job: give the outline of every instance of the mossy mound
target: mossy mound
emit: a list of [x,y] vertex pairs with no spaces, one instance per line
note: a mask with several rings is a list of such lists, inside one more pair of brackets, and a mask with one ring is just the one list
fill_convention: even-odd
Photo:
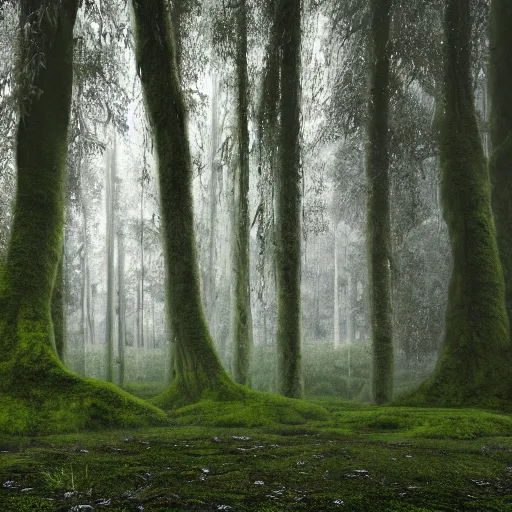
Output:
[[172,410],[171,419],[172,423],[182,425],[194,425],[228,427],[258,427],[276,424],[303,424],[309,421],[326,421],[330,415],[323,407],[301,400],[287,398],[277,395],[253,391],[239,384],[233,382],[227,374],[222,373],[214,386],[205,387],[195,393],[190,394],[190,388],[185,388],[183,379],[178,378],[166,391],[149,401],[165,410]]
[[482,371],[477,383],[473,382],[466,376],[452,372],[450,377],[448,365],[441,370],[437,369],[433,375],[425,381],[416,389],[404,395],[393,400],[393,405],[415,407],[473,407],[501,411],[512,412],[512,381],[507,381],[511,371],[504,369],[501,360],[495,369],[496,375],[491,375],[492,369],[487,372]]
[[165,413],[154,406],[121,390],[112,384],[94,379],[78,377],[63,366],[52,351],[44,344],[38,344],[29,353],[17,353],[6,362],[0,363],[0,432],[19,435],[38,435],[119,427],[137,427],[168,424],[168,419]]
[[334,429],[329,431],[349,435],[373,432],[398,432],[402,435],[425,438],[438,439],[474,439],[484,437],[509,436],[512,431],[512,416],[473,409],[410,408],[400,407],[375,407],[364,410],[342,410],[333,413],[333,418],[330,423]]

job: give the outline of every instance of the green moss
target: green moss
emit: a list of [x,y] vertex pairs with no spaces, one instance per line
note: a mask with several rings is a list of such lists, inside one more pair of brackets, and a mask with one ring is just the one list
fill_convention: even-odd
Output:
[[433,376],[408,398],[400,400],[400,404],[459,406],[510,407],[512,396],[512,377],[510,361],[509,325],[505,305],[505,292],[503,275],[499,259],[495,228],[490,207],[490,187],[486,164],[476,120],[471,75],[471,54],[470,50],[471,20],[469,3],[458,0],[448,0],[445,17],[446,54],[445,58],[444,115],[441,127],[440,144],[443,214],[448,227],[453,257],[454,266],[450,284],[446,317],[446,330],[442,353]]
[[234,427],[251,427],[274,426],[281,424],[303,424],[309,421],[321,421],[327,419],[328,413],[324,408],[301,400],[290,399],[276,395],[265,393],[259,393],[240,388],[243,397],[236,401],[219,401],[206,398],[196,404],[178,409],[171,415],[172,422],[179,425],[194,424],[205,426]]
[[[32,350],[1,365],[0,392],[0,431],[5,433],[38,435],[50,433],[127,426],[144,426],[167,423],[167,417],[162,411],[142,400],[138,399],[110,384],[98,380],[81,378],[68,371],[45,344],[41,344],[38,350]],[[22,379],[18,376],[29,367],[31,372]]]
[[[37,438],[0,438],[0,450],[8,450],[0,459],[0,482],[11,482],[12,487],[0,486],[0,500],[4,510],[11,512],[22,510],[68,510],[75,506],[88,504],[96,508],[101,500],[110,499],[109,511],[135,510],[141,505],[147,510],[205,511],[234,509],[239,512],[335,510],[368,511],[506,511],[512,509],[509,493],[511,436],[503,434],[511,417],[476,410],[416,409],[367,406],[362,408],[350,403],[330,401],[329,406],[340,427],[336,429],[329,422],[310,420],[307,424],[263,427],[187,426],[60,435]],[[428,422],[433,428],[444,424],[463,425],[463,435],[449,428],[437,439],[434,433],[415,435],[413,431]],[[473,436],[467,435],[472,417],[476,423],[487,422],[502,426],[494,430],[485,427]],[[404,426],[397,429],[386,428],[390,419]],[[45,509],[45,503],[51,503],[52,508]]]
[[[29,0],[21,1],[20,24],[31,29],[20,33],[21,79],[27,81],[20,84],[27,95],[38,89],[38,96],[22,97],[20,105],[21,116],[17,136],[17,191],[10,242],[0,293],[0,431],[4,433],[40,435],[52,432],[61,432],[129,425],[136,426],[166,423],[167,417],[162,411],[110,385],[90,379],[81,379],[66,369],[56,354],[54,327],[51,317],[51,299],[57,277],[58,263],[62,254],[64,210],[64,188],[67,152],[67,136],[72,86],[73,29],[78,7],[78,0],[67,0],[42,6]],[[37,7],[54,11],[41,16],[40,24],[27,22]],[[39,58],[44,54],[44,65]]]

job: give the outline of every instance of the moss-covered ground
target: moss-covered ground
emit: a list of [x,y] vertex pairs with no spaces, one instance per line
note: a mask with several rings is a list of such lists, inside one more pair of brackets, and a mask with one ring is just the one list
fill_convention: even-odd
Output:
[[[229,426],[230,404],[218,404],[217,415],[211,402],[203,404],[204,425],[198,426],[199,406],[181,409],[171,417],[172,426],[35,437],[0,436],[0,509],[5,512],[102,510],[111,511],[262,511],[444,511],[512,511],[512,416],[468,409],[424,409],[371,406],[328,399],[318,402],[331,413],[325,419],[275,424],[268,423],[259,427],[242,426],[241,414],[233,427]],[[249,415],[246,424],[253,424],[253,416]]]

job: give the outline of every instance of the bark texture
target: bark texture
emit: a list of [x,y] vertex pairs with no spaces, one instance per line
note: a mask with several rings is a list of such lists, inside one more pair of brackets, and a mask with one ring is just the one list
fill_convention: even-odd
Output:
[[391,244],[390,211],[389,148],[389,104],[390,94],[389,87],[390,49],[390,16],[392,0],[371,0],[370,87],[368,118],[368,139],[366,151],[366,172],[368,191],[367,214],[367,236],[372,350],[373,354],[372,371],[372,391],[374,403],[381,404],[387,402],[392,398],[393,384],[393,343],[391,287]]
[[301,0],[280,0],[277,27],[281,34],[280,59],[280,75],[281,83],[279,103],[280,121],[278,163],[276,175],[277,231],[277,278],[278,310],[277,342],[278,352],[277,362],[278,380],[278,392],[286,397],[299,398],[303,395],[301,349],[301,193],[300,149],[299,144],[300,122],[301,16]]
[[465,0],[447,0],[444,21],[445,38],[444,113],[441,125],[440,153],[442,174],[442,192],[443,214],[448,227],[454,265],[449,290],[446,318],[446,329],[442,352],[433,376],[422,386],[414,398],[423,403],[454,406],[469,405],[495,407],[510,399],[511,377],[509,356],[508,325],[505,303],[503,275],[499,259],[494,222],[492,216],[489,177],[476,119],[471,74],[471,22],[469,1]]
[[0,415],[0,432],[34,434],[58,431],[72,431],[110,425],[144,425],[166,421],[163,412],[118,390],[107,383],[79,378],[66,369],[56,355],[50,308],[63,241],[65,171],[67,162],[67,135],[72,87],[73,29],[78,7],[78,0],[22,0],[20,4],[20,81],[24,97],[20,104],[20,119],[17,135],[17,193],[5,272],[0,292],[0,400],[6,414]]
[[206,396],[214,396],[218,398],[232,398],[241,392],[225,372],[214,349],[201,303],[194,225],[192,189],[192,169],[187,129],[186,113],[178,75],[175,46],[172,37],[173,32],[164,0],[133,0],[138,71],[140,75],[154,137],[158,160],[158,176],[161,200],[163,241],[167,273],[167,301],[172,330],[175,337],[175,363],[176,377],[168,390],[158,397],[155,402],[164,407],[175,407],[181,404],[194,402]]
[[491,155],[489,165],[492,184],[492,204],[496,225],[498,244],[505,283],[506,303],[509,325],[512,321],[512,140],[512,60],[510,56],[510,50],[512,46],[512,2],[505,0],[492,0],[491,4],[490,27],[490,43],[489,92],[491,105],[490,120]]
[[247,61],[247,6],[245,0],[241,0],[237,10],[236,20],[237,26],[237,49],[236,62],[237,84],[237,124],[238,146],[238,171],[235,175],[234,231],[233,242],[234,300],[232,373],[235,381],[245,385],[249,385],[249,371],[253,341],[251,304],[250,299],[250,230],[249,207],[249,142],[248,119],[248,84]]

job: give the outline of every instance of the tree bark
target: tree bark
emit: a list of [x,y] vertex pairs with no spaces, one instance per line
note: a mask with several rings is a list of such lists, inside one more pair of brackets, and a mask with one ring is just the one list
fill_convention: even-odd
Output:
[[158,424],[167,420],[165,414],[154,407],[120,393],[109,383],[82,379],[68,371],[56,356],[50,305],[63,243],[65,194],[64,189],[67,158],[67,139],[72,89],[73,29],[78,8],[78,0],[22,0],[20,4],[20,91],[23,95],[20,105],[20,119],[17,135],[17,190],[13,223],[4,277],[0,290],[0,391],[5,410],[0,417],[0,431],[32,435],[53,432],[72,431],[109,426]]
[[192,182],[192,169],[187,130],[186,113],[177,70],[175,45],[172,36],[172,29],[164,0],[133,0],[136,41],[137,63],[154,136],[158,160],[158,177],[161,201],[163,241],[167,275],[167,291],[166,295],[172,327],[176,342],[175,366],[176,378],[170,388],[155,401],[165,407],[174,407],[199,400],[205,392],[216,392],[218,397],[226,398],[230,393],[239,391],[223,369],[213,346],[201,303],[193,213]]
[[126,300],[125,277],[125,261],[124,238],[124,234],[121,226],[118,226],[117,237],[117,248],[118,264],[117,266],[118,276],[118,345],[119,377],[119,386],[123,388],[125,375],[125,357],[126,335]]
[[389,161],[389,93],[390,23],[391,0],[371,0],[370,84],[370,93],[368,111],[366,162],[366,172],[368,192],[367,209],[367,234],[371,329],[373,358],[372,365],[372,387],[373,399],[378,405],[387,402],[392,398],[393,378],[393,344],[391,288],[391,251]]
[[249,142],[248,119],[248,85],[247,62],[247,6],[245,0],[241,0],[237,10],[237,53],[236,62],[237,84],[237,121],[238,143],[238,172],[235,176],[234,233],[232,239],[233,246],[234,292],[233,343],[232,372],[234,380],[245,385],[249,385],[249,371],[253,341],[251,302],[250,293],[250,229],[249,206]]
[[476,120],[471,73],[471,22],[469,1],[465,0],[446,0],[444,25],[445,39],[444,114],[441,125],[440,146],[443,215],[447,223],[453,256],[453,270],[450,283],[446,316],[446,328],[442,352],[433,376],[422,386],[414,398],[423,403],[454,406],[475,405],[490,407],[510,398],[512,380],[510,371],[508,329],[503,275],[499,259],[495,228],[491,212],[489,176]]
[[67,351],[65,320],[65,306],[64,302],[65,292],[65,283],[64,279],[65,274],[64,265],[64,245],[59,262],[55,283],[52,293],[51,304],[51,314],[57,354],[62,363],[66,365]]
[[106,273],[107,287],[105,327],[105,332],[107,364],[106,380],[109,382],[114,382],[114,348],[115,326],[114,303],[115,276],[114,265],[114,202],[113,189],[115,181],[115,168],[117,164],[116,145],[114,140],[114,147],[112,151],[107,153],[106,170],[106,244],[107,264]]
[[496,224],[497,236],[500,258],[504,275],[506,304],[509,322],[512,326],[512,167],[512,60],[509,55],[512,47],[512,2],[505,0],[492,0],[491,4],[490,25],[490,64],[489,68],[490,124],[491,157],[489,163],[489,167],[492,184],[492,205]]
[[339,280],[338,257],[338,249],[337,224],[335,220],[334,223],[333,233],[334,241],[334,252],[333,256],[334,260],[334,274],[333,293],[334,297],[333,322],[334,344],[334,348],[339,348],[340,344],[340,334],[339,330],[340,322],[339,294]]
[[280,53],[281,92],[279,101],[280,123],[278,162],[276,182],[277,220],[277,277],[278,311],[277,343],[278,351],[277,365],[278,371],[278,390],[282,395],[293,398],[300,398],[303,393],[301,350],[301,185],[299,134],[300,130],[301,8],[301,0],[281,0],[278,22],[282,35]]

